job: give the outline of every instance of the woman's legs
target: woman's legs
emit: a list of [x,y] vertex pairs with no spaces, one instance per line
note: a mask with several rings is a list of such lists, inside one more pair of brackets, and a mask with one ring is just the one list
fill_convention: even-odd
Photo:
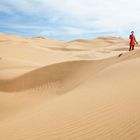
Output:
[[130,45],[129,51],[135,50],[134,49],[134,45]]

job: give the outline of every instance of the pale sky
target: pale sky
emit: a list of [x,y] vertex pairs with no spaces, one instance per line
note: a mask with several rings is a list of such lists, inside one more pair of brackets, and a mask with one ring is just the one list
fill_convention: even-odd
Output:
[[79,38],[94,38],[98,36],[118,36],[127,37],[132,30],[134,30],[138,39],[140,38],[140,1],[138,0],[0,0],[0,32],[16,34],[28,36],[32,37],[37,36],[43,36],[54,39],[60,39],[69,40]]

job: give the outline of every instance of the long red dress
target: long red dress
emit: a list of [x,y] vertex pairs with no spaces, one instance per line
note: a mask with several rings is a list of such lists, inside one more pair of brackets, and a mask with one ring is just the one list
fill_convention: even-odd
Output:
[[136,42],[135,36],[131,34],[129,37],[130,41],[130,46],[134,46],[137,41]]

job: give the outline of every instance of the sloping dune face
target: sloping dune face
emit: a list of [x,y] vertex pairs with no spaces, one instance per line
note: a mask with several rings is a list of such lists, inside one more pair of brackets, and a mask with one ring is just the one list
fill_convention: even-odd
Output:
[[128,52],[128,41],[122,38],[110,37],[101,37],[94,40],[76,40],[69,42],[45,39],[46,38],[35,38],[29,39],[13,35],[0,34],[0,139],[3,140],[95,140],[140,140],[140,113],[139,109],[140,105],[140,87],[139,89],[140,78],[139,74],[140,68],[140,50],[136,45],[136,50],[132,52]]

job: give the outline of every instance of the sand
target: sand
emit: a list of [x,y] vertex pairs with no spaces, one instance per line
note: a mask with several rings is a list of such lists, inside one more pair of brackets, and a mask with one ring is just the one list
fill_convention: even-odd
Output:
[[135,51],[128,52],[128,41],[129,40],[117,37],[101,37],[91,40],[84,40],[80,39],[68,42],[53,40],[42,38],[26,38],[15,35],[0,34],[0,140],[139,140],[140,138],[140,86],[139,87],[140,79],[139,73],[140,71],[140,50],[139,46],[136,46]]

